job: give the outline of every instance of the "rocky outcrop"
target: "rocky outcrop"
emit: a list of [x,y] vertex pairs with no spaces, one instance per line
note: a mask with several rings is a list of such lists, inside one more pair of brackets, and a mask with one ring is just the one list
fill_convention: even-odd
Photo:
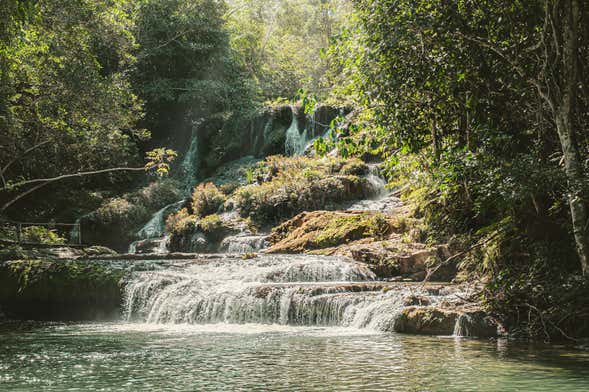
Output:
[[285,154],[286,132],[295,117],[301,130],[306,129],[309,138],[313,138],[324,134],[330,128],[330,124],[337,116],[344,116],[351,112],[352,108],[348,107],[338,107],[330,105],[318,105],[312,114],[306,113],[300,104],[291,104],[286,102],[268,106],[253,114],[245,116],[241,114],[233,116],[222,114],[202,120],[198,126],[197,132],[199,140],[200,169],[207,175],[211,175],[216,169],[225,163],[240,157],[249,156],[260,158],[272,155]]
[[120,316],[119,310],[122,300],[120,284],[124,274],[120,264],[89,261],[37,259],[39,260],[14,260],[0,263],[0,305],[7,317],[15,319],[58,320],[89,320],[114,319]]
[[454,331],[459,314],[457,312],[431,307],[410,307],[402,310],[394,324],[394,331],[400,333],[420,334],[429,335],[452,335]]
[[[269,239],[271,246],[266,252],[273,253],[310,253],[345,256],[367,264],[381,278],[403,277],[418,280],[424,279],[428,270],[432,268],[440,261],[449,257],[449,251],[446,245],[432,246],[406,240],[412,228],[398,218],[374,211],[315,211],[304,212],[276,227]],[[449,281],[454,277],[456,271],[453,265],[438,268],[430,280]]]
[[4,242],[0,241],[0,261],[4,261],[20,259],[72,259],[96,256],[108,256],[117,255],[117,252],[109,248],[102,246],[98,246],[76,247],[60,245],[49,245],[37,244],[33,245],[19,244],[12,242]]
[[498,326],[486,313],[481,310],[473,310],[463,311],[459,309],[446,309],[442,307],[424,306],[406,307],[401,311],[394,324],[393,328],[395,332],[401,333],[431,335],[451,335],[483,338],[494,337],[498,335]]
[[[403,241],[402,234],[394,233],[385,240],[377,241],[366,239],[337,247],[323,250],[322,254],[347,256],[357,261],[367,263],[380,278],[404,277],[414,280],[424,280],[429,270],[433,270],[439,262],[448,258],[450,254],[447,245],[430,246],[420,243]],[[435,270],[429,279],[436,281],[451,281],[457,272],[454,264],[443,266]]]
[[369,187],[365,179],[357,176],[337,174],[314,180],[304,180],[294,179],[290,182],[272,181],[259,185],[253,185],[238,189],[235,196],[235,203],[243,218],[250,218],[257,224],[261,226],[276,224],[292,217],[304,211],[312,211],[320,209],[336,209],[343,202],[360,199],[366,196]]
[[154,182],[134,192],[126,194],[121,197],[109,199],[98,209],[80,218],[81,236],[83,243],[107,246],[121,252],[126,251],[130,243],[136,239],[137,232],[152,216],[156,212],[164,207],[182,199],[181,185],[173,180],[168,179]]
[[268,240],[272,245],[267,253],[301,253],[319,249],[323,249],[345,244],[364,238],[382,238],[392,230],[393,224],[382,214],[367,212],[321,211],[304,212],[276,227]]

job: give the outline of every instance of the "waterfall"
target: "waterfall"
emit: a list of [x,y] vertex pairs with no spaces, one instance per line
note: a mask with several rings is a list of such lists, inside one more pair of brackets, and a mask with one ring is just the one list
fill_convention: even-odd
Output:
[[82,217],[78,217],[75,222],[75,224],[69,233],[69,239],[70,243],[80,243],[81,245],[81,233],[80,224]]
[[181,200],[177,202],[166,206],[154,213],[150,220],[137,232],[135,237],[139,239],[129,245],[128,253],[145,253],[151,252],[158,253],[166,253],[169,239],[165,234],[165,221],[168,215],[177,211],[181,208],[185,201]]
[[185,185],[187,192],[190,192],[191,188],[195,186],[198,180],[198,169],[200,164],[199,155],[198,156],[199,149],[198,136],[196,128],[192,130],[192,135],[191,142],[189,148],[186,153],[181,165],[184,172],[184,179]]
[[161,209],[155,213],[149,221],[137,232],[136,237],[139,239],[147,239],[159,237],[163,236],[165,233],[165,220],[167,216],[171,213],[178,211],[184,202],[184,199],[174,203],[166,206]]
[[229,236],[223,239],[220,245],[220,251],[227,253],[241,253],[239,254],[257,252],[263,249],[266,245],[266,235],[249,235],[244,233],[239,235]]
[[360,200],[351,204],[347,209],[351,211],[373,211],[390,212],[403,205],[402,201],[390,191],[386,188],[387,182],[385,178],[380,173],[380,168],[378,164],[368,164],[369,172],[365,177],[369,185],[369,191],[371,196],[368,199]]
[[307,146],[309,142],[306,128],[301,132],[299,128],[299,123],[297,117],[293,111],[293,118],[291,124],[286,132],[285,153],[290,156],[301,155],[304,153]]
[[[343,258],[309,255],[263,255],[250,260],[228,257],[206,261],[177,262],[162,270],[135,272],[126,284],[124,309],[127,320],[154,323],[178,323],[201,324],[222,322],[239,324],[252,323],[303,325],[346,326],[358,328],[368,328],[380,331],[391,331],[400,311],[417,295],[430,295],[427,287],[398,284],[392,286],[384,282],[377,282],[373,273],[363,264],[353,262]],[[451,294],[441,295],[432,298],[430,302],[452,301]]]

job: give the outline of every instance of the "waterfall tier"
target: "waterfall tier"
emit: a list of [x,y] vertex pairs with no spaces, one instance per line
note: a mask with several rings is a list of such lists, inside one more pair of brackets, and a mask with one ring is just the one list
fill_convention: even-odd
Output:
[[155,271],[136,272],[126,284],[125,295],[125,312],[128,320],[152,323],[175,323],[202,324],[223,322],[236,324],[251,323],[294,325],[346,326],[384,331],[392,331],[401,311],[408,305],[415,305],[416,298],[425,298],[428,305],[443,301],[450,302],[457,300],[451,289],[442,296],[439,289],[420,285],[374,281],[374,275],[365,265],[338,258],[308,255],[263,255],[251,260],[244,260],[228,257],[198,261],[183,261],[171,262],[167,268]]

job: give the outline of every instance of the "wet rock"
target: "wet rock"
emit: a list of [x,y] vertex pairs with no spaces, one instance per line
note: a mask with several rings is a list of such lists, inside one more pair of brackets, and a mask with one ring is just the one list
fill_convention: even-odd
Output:
[[[375,273],[382,278],[391,278],[397,276],[407,277],[413,280],[424,280],[429,270],[433,270],[440,261],[448,258],[448,248],[444,245],[430,247],[419,243],[407,243],[397,236],[393,236],[386,240],[380,241],[359,241],[331,250],[328,254],[347,256],[355,260],[369,264]],[[451,281],[457,272],[454,264],[438,268],[428,279],[432,281]]]
[[83,249],[85,254],[85,256],[91,256],[110,255],[117,255],[117,252],[107,247],[103,246],[96,245],[94,246],[86,247]]
[[395,332],[412,334],[435,335],[453,335],[459,313],[455,311],[440,309],[432,307],[410,307],[402,310],[395,322],[393,328]]
[[458,336],[475,337],[481,338],[496,337],[498,334],[498,325],[493,319],[484,312],[479,310],[480,311],[472,311],[463,313],[458,317],[455,330],[455,334]]
[[249,235],[244,233],[239,235],[229,236],[224,238],[220,245],[219,251],[229,253],[236,253],[247,254],[260,251],[266,246],[266,235]]
[[406,296],[403,300],[403,305],[406,306],[427,306],[431,304],[431,302],[429,298],[423,295],[414,295],[413,294]]
[[166,236],[161,238],[154,238],[136,241],[130,246],[129,253],[145,254],[156,253],[163,253],[167,252],[167,247],[169,240]]

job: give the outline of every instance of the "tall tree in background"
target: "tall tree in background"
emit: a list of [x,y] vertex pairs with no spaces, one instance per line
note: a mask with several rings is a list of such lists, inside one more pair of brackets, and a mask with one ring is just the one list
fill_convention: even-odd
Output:
[[223,0],[143,0],[138,7],[135,34],[140,48],[135,75],[136,89],[146,103],[146,125],[153,130],[156,139],[175,135],[176,130],[185,127],[191,128],[190,120],[216,113],[239,110],[251,103],[248,81],[229,46],[229,38],[223,17],[226,7]]
[[231,34],[231,42],[234,49],[240,54],[250,75],[257,81],[261,93],[265,98],[284,97],[293,97],[300,88],[317,93],[326,92],[331,86],[327,85],[324,76],[329,66],[328,59],[321,56],[322,51],[328,47],[331,40],[347,22],[344,18],[350,10],[350,3],[346,0],[306,0],[302,1],[284,0],[228,0],[229,9],[226,16]]
[[[117,167],[140,166],[133,140],[144,133],[135,127],[141,115],[140,103],[132,92],[128,77],[133,61],[134,40],[130,32],[128,1],[48,0],[36,2],[35,8],[25,7],[25,2],[12,2],[14,7],[8,9],[9,17],[1,19],[9,26],[3,30],[2,45],[2,131],[0,135],[0,162],[2,178],[2,202],[13,199],[13,190],[34,179],[48,179],[74,173]],[[35,198],[36,204],[62,192],[57,188],[49,188],[45,198]],[[26,213],[34,213],[35,203],[30,203],[29,208]]]

